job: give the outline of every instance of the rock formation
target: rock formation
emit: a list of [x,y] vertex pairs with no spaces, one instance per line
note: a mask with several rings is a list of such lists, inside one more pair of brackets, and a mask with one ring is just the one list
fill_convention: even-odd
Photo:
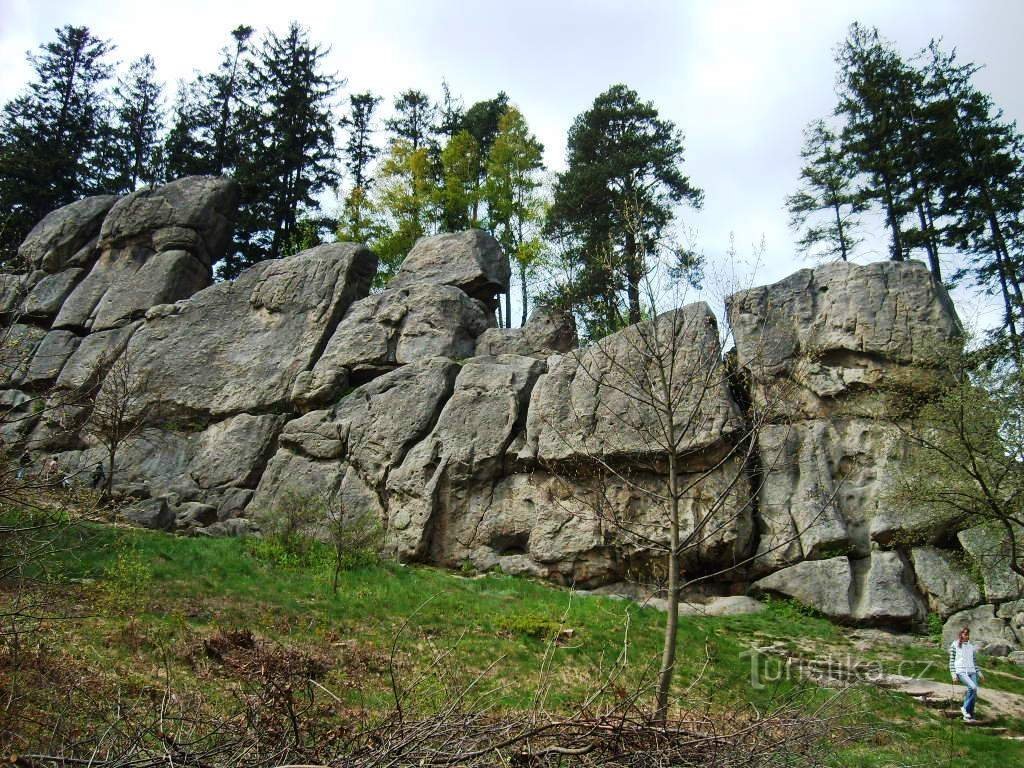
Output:
[[[493,312],[509,281],[509,262],[494,239],[480,230],[421,238],[385,290],[370,293],[377,258],[363,246],[338,242],[256,265],[231,282],[212,284],[212,269],[229,245],[238,192],[229,178],[191,177],[122,198],[91,197],[49,214],[30,234],[19,252],[30,270],[24,275],[0,275],[0,311],[9,322],[0,359],[1,438],[16,449],[58,454],[63,469],[85,478],[104,453],[87,429],[91,400],[71,395],[106,391],[108,371],[120,358],[145,385],[132,407],[149,424],[144,437],[119,451],[114,489],[137,500],[124,514],[136,524],[203,535],[241,535],[271,522],[288,505],[311,499],[329,514],[371,515],[380,521],[388,547],[401,559],[528,574],[591,589],[657,570],[667,535],[664,489],[668,462],[664,432],[673,434],[687,574],[722,574],[701,587],[704,595],[772,594],[794,598],[843,623],[912,627],[937,613],[951,629],[967,619],[996,653],[1024,641],[1024,583],[1009,571],[998,531],[915,518],[886,505],[885,486],[907,450],[886,409],[887,384],[929,376],[936,356],[961,330],[946,293],[919,263],[831,264],[731,296],[726,310],[736,349],[723,356],[718,323],[706,304],[685,305],[578,350],[572,318],[537,308],[523,329],[496,329]],[[663,372],[671,419],[658,409],[657,383]],[[636,386],[654,386],[652,397],[638,397]]]

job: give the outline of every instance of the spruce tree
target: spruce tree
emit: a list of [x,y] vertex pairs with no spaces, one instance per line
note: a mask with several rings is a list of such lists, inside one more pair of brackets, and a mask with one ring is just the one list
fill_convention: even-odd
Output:
[[805,131],[805,142],[801,153],[804,163],[800,174],[801,188],[787,199],[787,208],[791,217],[791,226],[802,233],[799,244],[801,250],[825,258],[840,258],[846,262],[859,239],[853,234],[865,205],[856,187],[857,169],[850,158],[843,155],[836,136],[821,119],[811,123]]
[[672,122],[660,118],[657,109],[624,85],[615,85],[597,97],[591,108],[576,118],[568,135],[568,169],[557,177],[546,230],[566,245],[565,252],[572,265],[573,280],[565,286],[566,295],[592,337],[602,335],[642,318],[640,286],[648,266],[646,260],[672,221],[680,204],[702,205],[703,194],[682,171],[684,137]]
[[1001,297],[1004,318],[994,340],[996,349],[1002,347],[1020,371],[1024,362],[1024,307],[1022,250],[1024,235],[1021,213],[1024,209],[1024,139],[1011,123],[1007,123],[989,96],[976,88],[972,81],[977,65],[958,63],[955,52],[946,54],[934,40],[928,49],[925,70],[930,97],[935,158],[941,158],[941,168],[936,170],[942,189],[941,213],[949,222],[943,230],[945,244],[968,256],[955,278],[969,277],[974,283]]
[[237,118],[238,105],[247,85],[244,79],[249,42],[254,29],[247,25],[240,25],[231,31],[233,45],[221,49],[221,60],[218,69],[201,77],[200,82],[203,94],[201,120],[210,154],[209,166],[212,173],[230,172],[237,165],[240,148],[239,128]]
[[352,180],[352,188],[344,200],[342,217],[338,234],[341,239],[364,242],[371,237],[374,229],[372,218],[372,203],[368,194],[373,181],[369,168],[381,152],[373,140],[373,115],[382,98],[366,92],[350,95],[350,113],[341,119],[341,126],[348,133],[343,153],[346,167]]
[[114,135],[116,139],[112,180],[113,187],[120,192],[132,192],[141,185],[152,185],[157,181],[159,170],[157,166],[158,158],[159,136],[163,129],[162,84],[156,80],[156,66],[151,56],[147,54],[132,63],[126,76],[120,79],[113,92],[113,105],[115,120]]
[[161,151],[162,161],[162,176],[165,181],[169,181],[186,176],[211,173],[213,169],[208,145],[203,142],[199,136],[201,125],[198,88],[198,82],[179,81],[174,104],[171,111],[170,126],[165,137]]
[[902,59],[892,46],[879,35],[878,30],[852,24],[848,38],[838,51],[840,93],[836,114],[844,119],[841,154],[850,159],[866,180],[861,196],[865,201],[877,203],[883,212],[890,235],[890,258],[901,262],[916,249],[925,250],[932,273],[941,280],[938,245],[941,235],[937,226],[937,191],[927,170],[927,164],[932,161],[921,74]]
[[442,98],[440,103],[437,107],[437,123],[433,131],[445,139],[446,143],[452,139],[464,126],[465,109],[460,98],[453,95],[446,80],[441,81]]
[[385,121],[386,128],[393,133],[392,141],[401,139],[410,143],[413,152],[430,146],[433,141],[434,125],[436,109],[427,94],[421,91],[410,89],[400,94],[395,100],[393,105],[395,112],[394,116]]
[[0,124],[0,222],[0,259],[7,268],[19,268],[14,262],[17,248],[32,227],[50,211],[103,189],[108,172],[108,155],[103,151],[104,139],[111,136],[103,88],[112,71],[107,59],[112,47],[109,42],[95,37],[88,28],[68,25],[56,30],[56,40],[40,46],[38,53],[28,55],[35,75],[22,93],[4,106]]
[[322,68],[328,49],[310,42],[307,30],[293,22],[283,37],[268,31],[248,65],[246,98],[238,114],[242,142],[238,157],[236,176],[243,190],[237,241],[238,252],[230,256],[218,271],[224,277],[234,277],[241,269],[263,259],[281,257],[298,236],[298,222],[304,218],[313,218],[318,226],[330,224],[319,215],[316,195],[337,181],[332,101],[341,83]]

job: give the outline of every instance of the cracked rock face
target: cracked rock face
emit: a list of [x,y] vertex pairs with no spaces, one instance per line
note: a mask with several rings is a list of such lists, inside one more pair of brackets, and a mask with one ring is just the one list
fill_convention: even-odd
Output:
[[723,355],[717,322],[705,303],[680,307],[579,349],[573,319],[539,308],[522,329],[497,329],[493,312],[509,283],[509,262],[490,234],[475,230],[420,239],[386,289],[369,294],[378,260],[362,245],[335,242],[249,268],[232,282],[210,285],[211,268],[229,248],[238,190],[229,178],[192,177],[120,198],[90,198],[54,212],[33,230],[20,250],[33,269],[26,275],[0,275],[0,310],[11,322],[0,358],[0,405],[13,416],[0,429],[3,441],[60,459],[61,468],[85,482],[105,452],[88,433],[89,392],[107,392],[110,367],[123,355],[147,387],[136,410],[150,418],[144,439],[123,446],[116,459],[115,490],[139,499],[125,514],[137,523],[190,535],[255,535],[298,506],[306,510],[311,532],[323,534],[330,520],[375,519],[388,549],[400,559],[534,576],[589,589],[662,572],[669,540],[668,465],[677,478],[682,567],[689,578],[715,575],[700,587],[704,597],[744,592],[787,596],[844,623],[906,628],[922,625],[929,610],[947,620],[946,629],[971,621],[994,652],[1024,641],[1024,582],[1011,571],[1001,532],[960,519],[918,519],[890,505],[886,490],[906,455],[905,439],[885,408],[888,387],[937,376],[930,366],[959,337],[960,324],[943,290],[918,263],[827,264],[733,296],[726,303],[736,349]]

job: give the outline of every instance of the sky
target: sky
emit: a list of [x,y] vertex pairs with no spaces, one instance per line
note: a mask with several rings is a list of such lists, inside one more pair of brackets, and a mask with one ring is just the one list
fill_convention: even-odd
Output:
[[[329,67],[348,82],[341,96],[370,89],[389,99],[402,90],[416,87],[438,96],[442,79],[468,104],[506,90],[545,146],[545,162],[554,172],[564,167],[566,133],[573,119],[612,83],[626,83],[678,125],[686,135],[686,172],[706,193],[702,211],[683,210],[680,217],[694,244],[714,264],[722,264],[732,236],[742,266],[760,283],[772,282],[811,264],[797,252],[783,201],[796,187],[803,127],[811,120],[829,115],[835,103],[833,53],[852,21],[875,26],[909,56],[939,36],[965,60],[984,65],[975,80],[1013,120],[1024,125],[1024,92],[1019,85],[1024,63],[1024,3],[1017,0],[798,2],[603,0],[486,0],[272,1],[142,3],[111,0],[0,0],[0,102],[15,96],[31,74],[24,54],[52,37],[55,26],[81,23],[117,44],[117,58],[127,62],[148,52],[154,56],[162,79],[169,84],[215,66],[219,51],[237,24],[281,30],[293,19],[309,27],[314,40],[331,45]],[[961,316],[983,318],[994,306],[963,291],[956,294]],[[885,259],[885,238],[882,232],[864,242],[859,261]],[[756,243],[765,247],[755,261]]]

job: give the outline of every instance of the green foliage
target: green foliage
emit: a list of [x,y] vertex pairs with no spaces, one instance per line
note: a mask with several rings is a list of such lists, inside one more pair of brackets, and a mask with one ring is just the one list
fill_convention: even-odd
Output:
[[160,134],[163,128],[162,84],[156,79],[156,66],[152,57],[147,54],[131,64],[127,77],[120,77],[113,93],[114,111],[117,118],[114,134],[113,188],[121,192],[132,192],[141,185],[153,185],[160,176],[158,152]]
[[110,614],[132,613],[145,608],[150,596],[153,578],[151,567],[140,551],[127,542],[123,542],[118,548],[116,559],[105,567],[100,585],[100,602]]
[[4,106],[0,122],[0,207],[5,218],[0,233],[0,260],[9,270],[20,271],[24,266],[16,262],[16,249],[34,225],[51,211],[87,195],[104,191],[108,172],[109,154],[105,151],[112,129],[107,120],[107,103],[103,88],[112,71],[109,57],[113,47],[110,42],[96,37],[87,27],[67,25],[56,30],[56,39],[40,46],[37,53],[27,55],[34,73],[33,78],[20,94]]
[[548,233],[564,244],[563,257],[569,278],[560,290],[564,305],[580,318],[592,338],[638,320],[642,317],[640,285],[648,270],[647,259],[653,254],[683,201],[699,208],[704,194],[682,173],[683,137],[671,121],[663,120],[652,103],[641,101],[637,93],[623,85],[614,85],[595,99],[591,108],[576,118],[568,135],[568,169],[557,177],[547,224]]
[[479,226],[476,215],[480,199],[478,180],[481,161],[479,143],[466,129],[454,135],[441,152],[442,184],[433,192],[437,215],[443,231],[454,232]]
[[944,623],[940,615],[929,611],[926,622],[927,632],[930,638],[937,643],[941,643]]
[[515,636],[527,637],[540,640],[549,640],[557,636],[561,628],[560,622],[541,615],[512,613],[498,617],[495,625],[502,631]]
[[845,262],[859,240],[852,234],[866,205],[855,187],[857,171],[851,159],[843,154],[838,144],[838,138],[821,119],[811,123],[805,132],[805,143],[800,155],[805,163],[800,172],[801,190],[787,198],[787,207],[791,217],[791,228],[803,231],[799,244],[802,251],[826,258],[840,257]]

